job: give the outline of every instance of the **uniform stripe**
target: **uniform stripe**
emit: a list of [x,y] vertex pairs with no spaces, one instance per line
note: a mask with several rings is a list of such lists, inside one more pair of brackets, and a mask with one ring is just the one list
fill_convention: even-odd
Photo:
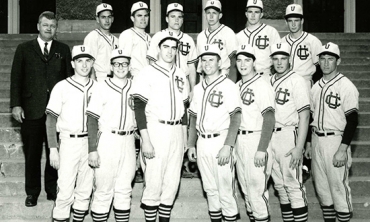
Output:
[[267,25],[262,23],[258,28],[252,31],[251,31],[247,28],[244,29],[243,32],[248,38],[248,44],[252,45],[253,47],[255,42],[255,38],[266,26]]
[[56,118],[60,117],[59,116],[59,114],[58,114],[52,110],[47,108],[45,113],[51,115]]
[[291,44],[291,49],[290,53],[291,57],[291,65],[292,65],[291,69],[294,70],[294,61],[296,57],[295,55],[297,52],[298,46],[307,38],[308,34],[309,33],[303,32],[301,36],[298,39],[294,40],[292,39],[290,35],[289,34],[287,39],[286,37],[286,43],[287,41],[290,46]]
[[261,111],[261,115],[263,115],[267,112],[270,111],[275,112],[275,109],[272,107],[270,106],[265,109]]
[[93,118],[98,119],[101,117],[95,113],[92,112],[88,110],[87,112],[86,110],[86,115],[87,115]]
[[[292,75],[295,73],[294,71],[290,70],[289,72],[280,78],[276,80],[275,78],[271,78],[271,84],[274,88],[275,93],[277,89],[280,85],[280,84],[290,77]],[[276,86],[273,85],[277,84],[276,85]]]
[[149,102],[148,101],[148,99],[140,94],[132,94],[133,97],[139,99],[145,103]]
[[95,29],[96,32],[102,37],[103,37],[104,40],[110,45],[113,50],[114,48],[115,43],[114,45],[114,43],[115,39],[112,34],[112,36],[111,36],[112,38],[110,38],[99,30],[100,29]]
[[[347,186],[346,181],[347,179],[348,181],[349,172],[349,168],[347,164],[345,164],[345,168],[342,182],[344,187],[345,191],[346,202],[348,207],[348,211],[352,212],[350,211],[354,210],[352,208],[351,199],[350,188]],[[348,161],[348,153],[346,153],[346,158]]]
[[149,48],[149,35],[147,33],[143,34],[139,32],[138,32],[133,28],[129,29],[136,34],[138,36],[146,43],[147,47],[148,50]]
[[211,32],[210,33],[208,29],[206,29],[204,33],[207,39],[207,44],[212,44],[212,42],[211,42],[216,35],[226,26],[222,24],[217,28],[217,29]]

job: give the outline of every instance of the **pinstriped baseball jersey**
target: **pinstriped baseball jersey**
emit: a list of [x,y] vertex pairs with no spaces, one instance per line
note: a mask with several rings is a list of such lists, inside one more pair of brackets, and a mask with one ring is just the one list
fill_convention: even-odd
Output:
[[276,74],[271,77],[270,82],[275,92],[275,118],[276,120],[275,127],[295,126],[298,127],[299,119],[298,113],[306,109],[310,109],[309,93],[309,89],[308,89],[304,79],[293,71],[290,71],[278,79],[277,78]]
[[140,99],[146,103],[145,113],[148,121],[169,120],[180,120],[184,114],[184,104],[188,102],[188,91],[185,86],[186,82],[186,77],[182,70],[173,65],[169,71],[157,63],[153,63],[153,64],[144,68],[134,79],[133,97]]
[[88,46],[90,47],[92,56],[95,58],[94,67],[96,74],[96,78],[106,78],[108,73],[109,75],[111,71],[110,68],[110,63],[111,53],[113,49],[117,49],[119,45],[118,44],[118,38],[111,34],[111,36],[107,36],[98,29],[95,29],[86,36],[84,40],[84,45]]
[[49,114],[57,118],[57,132],[67,132],[73,134],[78,134],[87,132],[87,118],[85,112],[90,98],[93,91],[97,84],[94,80],[90,79],[86,85],[82,85],[71,78],[71,77],[61,81],[56,84],[51,93],[50,99],[46,109],[46,114]]
[[263,120],[263,114],[270,110],[275,111],[274,97],[274,93],[271,85],[264,80],[262,78],[260,75],[255,75],[253,78],[243,83],[241,79],[237,84],[239,87],[241,101],[242,113],[242,117],[241,122],[240,129],[245,130],[254,131],[258,131],[262,130]]
[[270,53],[271,55],[270,46],[279,43],[281,40],[279,34],[276,29],[270,26],[265,24],[261,24],[257,29],[251,31],[246,28],[242,30],[236,35],[238,40],[238,44],[240,45],[244,44],[248,44],[252,45],[255,50],[256,64],[256,68],[257,72],[262,72],[267,69],[270,69],[271,64]]
[[[207,44],[218,44],[221,51],[221,61],[222,59],[221,69],[226,70],[230,69],[230,58],[236,53],[237,45],[237,41],[236,36],[232,29],[222,24],[218,28],[211,32],[207,29],[203,30],[202,32],[198,34],[197,39],[197,51],[198,55],[199,55],[203,46]],[[202,71],[200,63],[198,63],[197,73]]]
[[119,37],[119,41],[120,47],[131,53],[131,59],[130,63],[132,68],[131,73],[135,75],[135,74],[140,72],[144,67],[148,65],[147,58],[146,60],[147,51],[149,47],[151,41],[151,37],[146,33],[144,34],[139,32],[133,28],[129,28],[121,33]]
[[189,110],[189,114],[197,117],[196,123],[196,127],[198,131],[204,134],[215,133],[225,130],[229,128],[230,121],[230,117],[237,112],[241,111],[241,107],[240,102],[238,89],[237,85],[230,80],[224,75],[220,75],[214,82],[208,84],[205,79],[199,84],[195,85],[193,99],[190,106]]
[[[197,60],[197,54],[195,44],[193,39],[187,34],[180,31],[180,33],[176,36],[175,36],[179,41],[178,50],[176,58],[176,64],[188,77],[189,73],[188,64],[192,64],[196,62]],[[154,61],[158,61],[158,46],[160,34],[159,36],[157,32],[153,37],[151,41],[151,44],[147,53],[147,59]],[[165,29],[160,32],[166,31],[164,32],[166,32],[170,31],[167,29]]]
[[112,79],[107,79],[103,82],[98,83],[93,93],[87,109],[87,114],[99,120],[99,130],[103,132],[106,130],[110,130],[112,129],[128,131],[134,130],[136,125],[132,103],[132,99],[130,97],[132,86],[132,82],[129,78],[126,83],[122,88],[113,83]]
[[289,34],[282,38],[282,42],[285,42],[289,44],[291,48],[290,55],[290,63],[293,71],[294,71],[298,74],[303,77],[307,80],[311,80],[313,75],[316,71],[316,67],[314,66],[318,64],[318,58],[317,54],[319,54],[321,50],[322,44],[320,40],[316,37],[304,31],[301,36],[297,39],[293,39]]
[[342,74],[338,73],[335,77],[327,82],[325,82],[323,78],[316,83],[311,90],[310,98],[311,104],[311,110],[314,119],[311,125],[315,127],[320,130],[331,130],[344,131],[346,124],[346,116],[352,112],[357,112],[359,108],[358,100],[359,96],[359,92],[353,83],[346,77]]

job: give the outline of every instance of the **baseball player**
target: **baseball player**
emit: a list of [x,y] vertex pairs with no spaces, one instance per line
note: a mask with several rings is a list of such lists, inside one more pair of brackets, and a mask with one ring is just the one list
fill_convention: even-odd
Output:
[[118,40],[110,31],[111,26],[114,20],[112,6],[106,3],[102,3],[96,7],[96,20],[100,27],[92,31],[85,37],[84,41],[84,45],[89,46],[93,55],[95,59],[94,68],[92,72],[92,77],[98,81],[104,81],[108,77],[110,77],[110,62],[111,54],[112,50],[118,48]]
[[147,4],[140,1],[133,4],[131,8],[131,19],[133,23],[133,27],[127,29],[120,34],[119,39],[119,44],[121,48],[130,53],[131,59],[131,69],[130,73],[134,76],[140,72],[144,67],[148,65],[148,60],[146,59],[147,51],[149,47],[151,39],[150,35],[145,32],[145,28],[148,26],[149,16],[150,11]]
[[[217,44],[221,52],[221,59],[222,63],[221,67],[222,73],[220,74],[228,75],[232,81],[236,82],[235,58],[235,54],[237,47],[237,41],[236,36],[233,30],[227,26],[220,23],[220,19],[223,17],[222,10],[222,6],[220,1],[216,0],[208,0],[204,9],[207,22],[208,28],[199,33],[197,37],[197,51],[199,55],[206,44]],[[205,70],[202,70],[201,62],[198,63],[197,73],[201,73]]]
[[[67,79],[61,81],[53,88],[49,102],[46,109],[47,119],[46,123],[47,129],[47,137],[50,148],[50,162],[51,166],[58,170],[58,189],[57,198],[53,210],[53,221],[69,221],[71,207],[73,203],[73,221],[83,221],[89,207],[90,197],[93,186],[93,171],[88,164],[88,136],[85,111],[91,94],[96,85],[95,81],[89,78],[89,74],[93,66],[94,58],[88,46],[79,45],[73,47],[72,54],[72,66],[75,70],[75,74]],[[60,143],[58,146],[57,137],[57,130],[59,133]]]
[[168,31],[173,32],[179,41],[179,49],[176,58],[175,64],[186,74],[188,82],[188,88],[189,92],[192,92],[196,81],[196,73],[195,62],[197,61],[197,57],[195,44],[193,40],[189,35],[182,32],[181,29],[184,19],[184,15],[183,6],[178,3],[172,3],[167,6],[166,17],[166,21],[168,24],[168,28],[156,33],[153,37],[147,54],[147,58],[152,62],[158,61],[158,54],[157,47],[159,40],[160,32],[164,31]]
[[269,195],[267,187],[267,183],[271,173],[273,157],[271,154],[270,140],[275,123],[275,114],[274,93],[270,84],[263,80],[261,75],[257,74],[255,70],[255,63],[254,48],[250,45],[240,45],[236,54],[236,62],[237,68],[242,78],[237,84],[239,87],[242,111],[241,123],[236,144],[236,155],[237,159],[236,164],[238,179],[245,197],[245,201],[248,215],[251,221],[269,221],[269,214],[268,205]]
[[[235,186],[234,182],[235,172],[234,168],[235,164],[234,153],[233,149],[240,124],[241,112],[238,88],[235,83],[230,80],[219,70],[222,64],[221,57],[221,51],[216,43],[203,46],[200,52],[200,62],[205,75],[204,80],[195,86],[193,98],[189,111],[190,117],[190,124],[188,144],[188,159],[193,162],[197,160],[197,164],[202,177],[203,188],[207,195],[209,214],[212,222],[231,221],[235,221],[240,218],[235,193]],[[196,144],[197,150],[194,149]]]
[[91,205],[92,217],[94,221],[107,221],[110,208],[113,198],[113,208],[117,222],[129,222],[131,195],[132,190],[131,183],[135,175],[135,168],[136,164],[135,157],[134,129],[136,125],[130,97],[132,86],[132,80],[126,77],[130,70],[130,58],[128,53],[121,49],[117,49],[112,51],[111,64],[111,68],[113,72],[113,77],[99,83],[97,88],[93,93],[87,109],[87,116],[89,131],[89,135],[97,135],[97,141],[95,136],[89,136],[89,164],[95,168],[95,189]]
[[269,57],[271,53],[270,46],[275,44],[281,42],[280,37],[278,31],[274,28],[268,25],[261,22],[263,15],[263,4],[261,0],[248,0],[245,13],[247,20],[247,24],[246,28],[240,31],[237,35],[238,44],[241,45],[248,44],[252,45],[255,50],[256,64],[256,72],[263,76],[265,80],[269,80],[271,73],[271,61],[270,57]]
[[174,37],[174,33],[162,32],[158,46],[159,55],[158,61],[149,66],[145,67],[134,79],[134,84],[133,95],[135,107],[135,113],[137,124],[142,138],[141,161],[145,178],[145,185],[141,201],[144,210],[146,222],[151,222],[156,221],[157,210],[159,213],[159,222],[166,222],[170,220],[170,216],[176,194],[179,186],[182,163],[187,132],[187,121],[186,108],[188,105],[188,94],[185,83],[186,79],[185,73],[174,64],[178,48],[178,39]]
[[325,222],[335,222],[337,217],[339,222],[351,220],[353,210],[351,196],[351,190],[349,186],[348,176],[352,161],[350,144],[357,126],[358,125],[359,93],[354,84],[346,77],[341,73],[336,70],[341,61],[339,46],[330,42],[322,46],[322,50],[319,54],[319,63],[324,77],[318,81],[311,90],[311,111],[313,116],[312,129],[312,148],[308,146],[305,154],[307,158],[312,158],[312,170],[315,188],[319,198],[322,209]]
[[283,221],[307,221],[308,212],[305,188],[302,183],[302,163],[304,147],[307,135],[309,120],[309,110],[310,106],[309,99],[309,91],[303,78],[290,69],[289,62],[290,49],[288,43],[279,43],[271,46],[271,57],[276,74],[271,77],[270,81],[275,93],[275,128],[271,140],[272,155],[275,157],[273,163],[272,176],[275,188],[278,191]]
[[282,42],[285,42],[289,44],[291,48],[290,55],[290,59],[291,69],[295,72],[303,77],[307,82],[310,89],[313,85],[312,78],[316,72],[321,73],[318,62],[318,58],[317,54],[320,52],[322,44],[318,38],[313,35],[303,31],[303,24],[304,20],[303,11],[301,5],[297,4],[292,4],[287,6],[286,10],[285,19],[290,32],[290,33],[282,38]]

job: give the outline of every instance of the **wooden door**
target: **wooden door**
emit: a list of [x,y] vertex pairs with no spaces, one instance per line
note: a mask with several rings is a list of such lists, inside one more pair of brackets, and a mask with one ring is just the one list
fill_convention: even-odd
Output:
[[370,24],[369,26],[370,16],[369,9],[370,5],[370,1],[368,0],[357,0],[356,3],[356,32],[370,32]]
[[8,25],[8,0],[0,0],[0,33],[7,33]]
[[185,4],[185,0],[161,0],[161,29],[164,29],[168,27],[166,20],[165,21],[167,5],[171,3],[178,3],[184,6],[184,22],[182,28],[181,28],[183,32],[188,33],[199,33],[202,29],[202,0],[186,0]]
[[310,32],[344,32],[344,0],[303,0],[303,7],[305,19],[304,22],[304,30]]
[[56,11],[56,0],[19,0],[20,8],[20,33],[38,33],[37,27],[38,19],[39,16],[42,12],[47,11],[51,11],[55,13]]

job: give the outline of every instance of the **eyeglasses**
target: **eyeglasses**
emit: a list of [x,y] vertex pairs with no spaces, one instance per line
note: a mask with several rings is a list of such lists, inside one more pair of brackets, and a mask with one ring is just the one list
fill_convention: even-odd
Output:
[[123,62],[121,63],[119,62],[115,62],[111,64],[115,67],[120,67],[120,66],[124,67],[128,67],[129,65],[129,63],[127,62]]

